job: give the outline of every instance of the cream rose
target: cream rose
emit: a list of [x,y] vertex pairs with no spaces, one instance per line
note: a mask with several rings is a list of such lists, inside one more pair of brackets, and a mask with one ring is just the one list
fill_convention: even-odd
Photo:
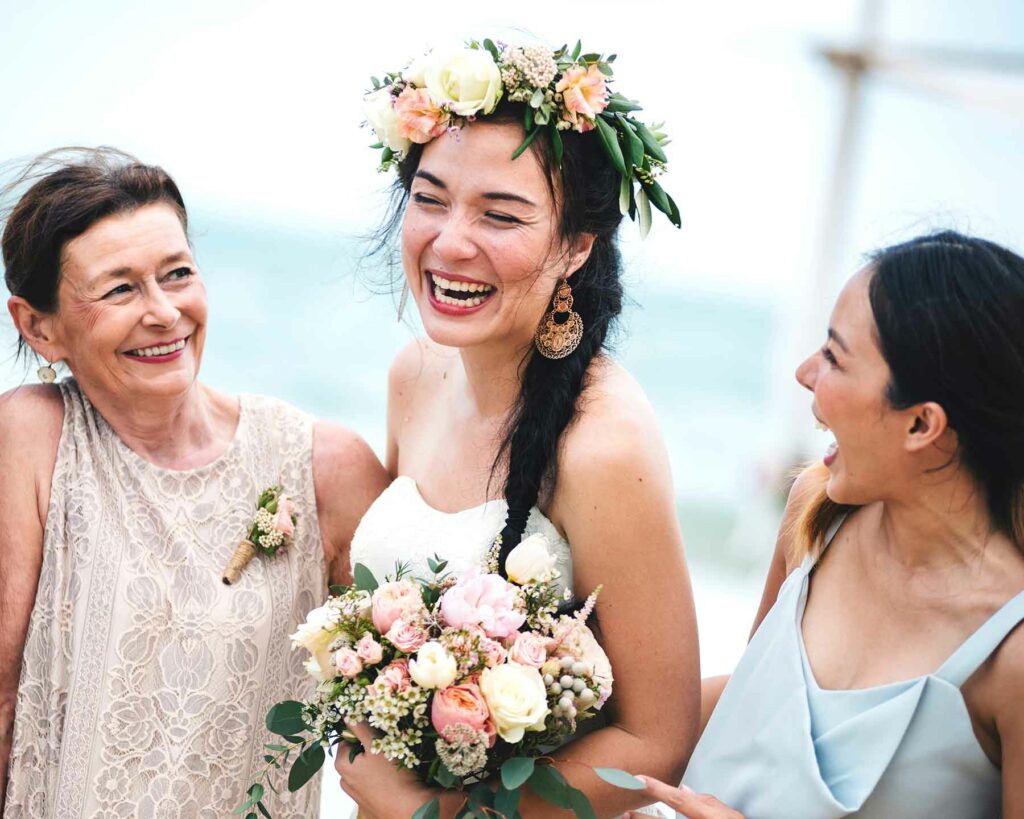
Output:
[[554,569],[556,558],[550,552],[547,539],[543,534],[535,533],[526,538],[513,548],[506,560],[506,574],[510,580],[520,585],[542,579],[548,571]]
[[374,130],[379,141],[394,152],[403,153],[407,151],[411,145],[411,141],[402,134],[402,124],[395,109],[393,99],[390,88],[382,88],[372,92],[364,97],[363,110],[368,122]]
[[306,649],[314,658],[321,673],[326,676],[328,669],[332,668],[333,664],[329,647],[336,637],[336,629],[338,622],[337,612],[329,606],[325,605],[312,610],[307,615],[306,621],[290,636],[293,649],[299,647]]
[[424,73],[425,86],[439,105],[448,104],[456,115],[465,117],[491,113],[497,105],[502,95],[502,86],[500,72],[490,53],[483,49],[465,49],[452,54],[430,59]]
[[440,643],[432,641],[424,644],[419,650],[415,658],[409,661],[409,674],[413,681],[422,688],[435,688],[442,689],[451,685],[455,680],[457,673],[457,664],[455,659]]
[[549,713],[544,682],[538,670],[512,661],[498,667],[485,669],[480,676],[479,686],[489,709],[499,735],[509,743],[519,742],[526,731],[540,731],[544,729],[545,720]]

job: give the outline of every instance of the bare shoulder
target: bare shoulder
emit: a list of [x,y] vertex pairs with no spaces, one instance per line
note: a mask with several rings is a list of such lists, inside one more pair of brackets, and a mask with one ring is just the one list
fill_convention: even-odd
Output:
[[353,488],[364,483],[378,483],[382,480],[383,468],[379,459],[364,439],[350,428],[335,422],[319,420],[314,423],[313,448],[314,473],[318,495]]
[[438,345],[426,337],[417,337],[400,349],[393,359],[389,369],[389,388],[392,393],[404,390],[414,385],[422,379],[437,376],[444,371],[445,366],[456,358],[459,353],[455,349]]
[[0,395],[0,448],[7,454],[19,453],[22,458],[44,462],[49,459],[51,468],[55,459],[64,418],[64,406],[59,386],[53,385],[24,385]]

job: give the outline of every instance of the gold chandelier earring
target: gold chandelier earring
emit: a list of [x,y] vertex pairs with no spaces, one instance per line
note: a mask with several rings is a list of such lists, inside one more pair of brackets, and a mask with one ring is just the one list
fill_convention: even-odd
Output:
[[580,314],[572,310],[573,302],[571,288],[566,279],[562,280],[555,291],[552,308],[542,320],[535,334],[535,345],[539,353],[549,359],[560,359],[568,356],[579,346],[583,332],[583,322]]

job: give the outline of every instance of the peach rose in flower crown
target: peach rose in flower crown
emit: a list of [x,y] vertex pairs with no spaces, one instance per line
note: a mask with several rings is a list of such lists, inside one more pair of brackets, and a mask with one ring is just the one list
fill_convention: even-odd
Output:
[[455,724],[465,724],[478,731],[485,731],[489,736],[488,748],[494,745],[496,730],[490,718],[490,713],[479,687],[475,684],[468,683],[448,687],[437,692],[433,699],[431,710],[431,722],[440,735],[446,728]]
[[588,67],[574,66],[566,71],[556,85],[555,90],[563,95],[563,106],[565,110],[563,119],[573,124],[577,130],[588,131],[594,127],[593,121],[608,105],[608,91],[604,75],[595,64]]
[[442,596],[440,604],[441,616],[447,625],[456,628],[481,627],[488,637],[502,639],[510,637],[516,633],[526,620],[526,614],[522,607],[517,589],[498,575],[473,573],[465,575]]
[[436,104],[431,94],[427,89],[407,87],[397,98],[394,104],[394,111],[398,121],[400,135],[414,143],[423,144],[428,142],[444,133],[448,128],[450,116]]
[[408,654],[415,653],[427,641],[428,635],[424,629],[414,624],[406,623],[402,618],[395,620],[391,627],[385,635],[386,639],[399,650]]
[[373,624],[380,634],[386,634],[397,619],[409,619],[425,611],[420,588],[410,580],[399,580],[382,584],[372,595],[371,611]]

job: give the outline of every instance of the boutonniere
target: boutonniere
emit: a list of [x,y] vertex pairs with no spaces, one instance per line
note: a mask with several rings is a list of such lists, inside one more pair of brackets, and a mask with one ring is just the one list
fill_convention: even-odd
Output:
[[222,575],[223,584],[230,585],[236,583],[242,572],[258,551],[269,557],[274,555],[281,548],[291,543],[298,518],[293,501],[276,486],[265,489],[257,501],[257,511],[247,537],[238,544]]

